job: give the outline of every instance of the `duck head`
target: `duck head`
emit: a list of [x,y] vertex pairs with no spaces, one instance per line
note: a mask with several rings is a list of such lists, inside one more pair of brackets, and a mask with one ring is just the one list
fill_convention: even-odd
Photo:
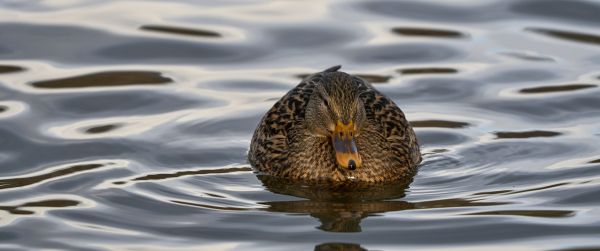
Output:
[[366,113],[363,103],[359,97],[358,85],[354,81],[360,81],[343,72],[324,73],[322,78],[316,86],[307,105],[306,112],[307,129],[314,134],[323,137],[327,137],[331,140],[335,154],[336,160],[339,166],[349,170],[353,170],[361,167],[362,161],[360,151],[357,147],[356,140],[357,136],[361,134],[361,130],[366,122]]

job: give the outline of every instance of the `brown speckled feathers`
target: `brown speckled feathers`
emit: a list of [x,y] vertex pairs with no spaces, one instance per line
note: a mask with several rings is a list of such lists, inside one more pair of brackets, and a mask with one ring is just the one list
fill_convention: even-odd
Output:
[[[373,88],[369,83],[357,77],[337,71],[340,67],[336,66],[308,77],[274,104],[262,119],[254,133],[249,152],[249,161],[259,171],[266,174],[298,180],[316,182],[384,182],[393,181],[412,176],[421,160],[420,152],[415,133],[402,112],[391,100]],[[356,143],[364,165],[355,170],[348,170],[339,167],[335,159],[335,152],[330,139],[316,136],[307,129],[307,124],[315,122],[305,119],[307,104],[317,85],[325,87],[330,95],[344,95],[355,92],[363,103],[367,121],[356,137]]]

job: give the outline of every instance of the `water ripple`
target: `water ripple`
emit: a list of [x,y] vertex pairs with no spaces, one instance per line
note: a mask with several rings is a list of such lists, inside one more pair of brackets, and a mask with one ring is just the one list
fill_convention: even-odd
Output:
[[542,28],[528,28],[527,30],[532,32],[537,33],[564,40],[590,44],[595,45],[600,45],[600,36],[596,35],[569,31],[550,29]]
[[7,101],[0,101],[0,119],[5,118],[7,118],[20,113],[26,110],[27,106],[23,103],[22,102],[6,100]]
[[30,202],[23,203],[15,206],[0,206],[0,210],[4,210],[11,214],[26,215],[34,214],[34,212],[23,208],[29,208],[33,207],[35,208],[39,207],[48,208],[56,208],[71,207],[79,205],[80,203],[79,201],[63,199],[55,199],[53,200],[46,200]]
[[458,70],[451,68],[431,67],[427,67],[429,68],[414,68],[402,69],[398,70],[398,72],[404,75],[425,74],[451,74],[456,73],[459,71]]
[[559,92],[565,92],[597,87],[597,85],[589,84],[567,84],[569,85],[564,85],[544,86],[534,87],[521,89],[519,92],[521,93],[530,94],[544,93]]
[[33,174],[26,175],[2,179],[0,181],[0,190],[5,189],[23,187],[49,181],[50,180],[62,177],[85,172],[101,168],[110,168],[126,166],[127,161],[115,161],[113,162],[107,162],[70,164],[51,168],[47,168],[43,171]]
[[410,122],[413,127],[420,128],[427,127],[446,128],[464,128],[470,126],[470,124],[465,122],[452,121],[440,120],[423,120],[421,121],[412,121]]
[[17,72],[25,71],[25,68],[19,66],[7,65],[0,65],[0,74],[16,73]]
[[107,87],[135,85],[152,85],[163,84],[173,82],[172,78],[164,77],[160,72],[140,71],[110,71],[108,72],[101,72],[88,74],[84,75],[51,80],[37,81],[32,83],[33,86],[39,88],[48,88],[52,89],[61,88],[74,88],[97,87]]
[[441,29],[424,28],[406,27],[396,27],[392,29],[392,32],[399,35],[408,36],[417,36],[432,37],[453,38],[457,38],[466,37],[467,35],[457,31]]
[[500,215],[517,216],[537,217],[550,218],[558,218],[569,217],[574,216],[575,212],[567,210],[499,210],[495,211],[486,211],[466,214],[469,215],[497,215],[502,216]]
[[[148,174],[144,176],[131,179],[132,182],[141,181],[163,180],[164,179],[177,178],[185,176],[191,176],[211,174],[222,174],[240,172],[249,172],[253,169],[249,167],[233,167],[231,168],[209,169],[204,169],[184,171],[180,171],[172,173],[162,173]],[[126,184],[126,181],[116,181],[112,183],[119,185]]]
[[547,131],[536,130],[534,131],[512,132],[497,132],[493,133],[497,136],[498,139],[521,138],[525,138],[546,137],[554,137],[563,134],[559,132]]
[[143,25],[138,29],[149,31],[160,32],[170,34],[189,36],[207,37],[212,38],[217,38],[222,36],[220,33],[213,31],[194,28],[194,29],[190,28],[176,27],[172,26],[158,25]]

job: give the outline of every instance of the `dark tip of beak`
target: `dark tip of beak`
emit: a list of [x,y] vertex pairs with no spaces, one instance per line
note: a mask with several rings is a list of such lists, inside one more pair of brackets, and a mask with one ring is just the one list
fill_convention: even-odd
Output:
[[350,161],[349,159],[348,165],[348,169],[350,170],[354,170],[356,169],[356,165],[355,161],[351,159]]

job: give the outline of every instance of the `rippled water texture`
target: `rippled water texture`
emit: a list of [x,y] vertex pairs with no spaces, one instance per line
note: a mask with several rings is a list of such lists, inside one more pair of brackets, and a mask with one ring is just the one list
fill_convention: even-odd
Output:
[[[475,250],[500,248],[508,250],[600,250],[600,34],[600,2],[572,0],[470,1],[104,1],[92,0],[52,1],[0,0],[0,249],[13,250],[396,250],[404,249]],[[404,183],[347,191],[325,190],[255,175],[245,159],[251,135],[261,115],[304,76],[340,63],[345,71],[362,76],[396,101],[415,127],[425,157],[417,176]]]

